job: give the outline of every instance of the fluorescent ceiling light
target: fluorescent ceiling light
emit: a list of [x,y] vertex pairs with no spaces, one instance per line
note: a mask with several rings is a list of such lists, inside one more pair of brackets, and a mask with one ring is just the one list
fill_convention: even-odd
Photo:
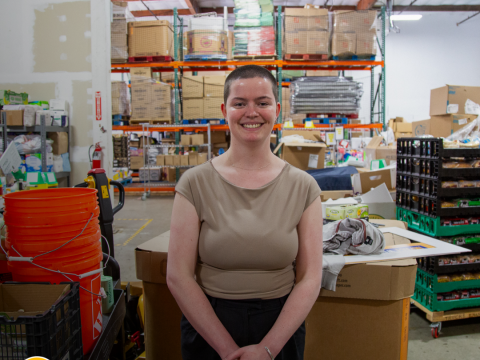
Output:
[[391,15],[391,20],[396,21],[405,21],[418,20],[422,18],[422,15],[410,15],[408,14],[404,15],[400,14],[402,15]]

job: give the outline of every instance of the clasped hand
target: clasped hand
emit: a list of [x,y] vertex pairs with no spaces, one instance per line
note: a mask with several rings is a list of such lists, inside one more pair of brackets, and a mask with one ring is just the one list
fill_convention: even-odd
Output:
[[227,356],[224,360],[271,360],[269,356],[264,347],[264,346],[258,344],[256,345],[252,345],[240,348]]

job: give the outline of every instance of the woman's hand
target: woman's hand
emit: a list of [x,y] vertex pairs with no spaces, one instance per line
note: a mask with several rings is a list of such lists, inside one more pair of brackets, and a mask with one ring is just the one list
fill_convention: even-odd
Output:
[[234,352],[228,356],[223,360],[272,360],[266,351],[264,346],[258,344],[256,345],[252,345],[241,348]]

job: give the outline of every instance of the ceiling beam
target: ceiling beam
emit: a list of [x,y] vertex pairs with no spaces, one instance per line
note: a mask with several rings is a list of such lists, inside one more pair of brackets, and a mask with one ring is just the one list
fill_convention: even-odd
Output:
[[378,0],[360,0],[357,4],[357,10],[367,10],[371,9],[376,2]]
[[480,5],[443,5],[427,6],[420,5],[416,6],[393,6],[393,11],[395,12],[399,11],[412,12],[440,12],[438,11],[445,12],[469,12],[480,11]]
[[[131,11],[132,15],[135,17],[139,17],[158,16],[173,16],[173,10],[150,10],[152,11],[145,10],[141,10],[139,11]],[[190,9],[178,9],[178,15],[191,15],[192,13]]]
[[185,0],[185,2],[190,10],[191,14],[194,15],[200,13],[200,8],[197,2],[197,0]]

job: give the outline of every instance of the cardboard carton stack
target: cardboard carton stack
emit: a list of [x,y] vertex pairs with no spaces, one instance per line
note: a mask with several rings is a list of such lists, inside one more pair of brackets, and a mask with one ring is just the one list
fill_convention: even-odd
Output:
[[113,19],[111,23],[111,59],[112,63],[125,63],[128,59],[128,46],[127,23],[128,20],[134,20],[133,16],[128,9],[128,2],[112,2],[112,17]]
[[273,24],[273,13],[274,9],[272,0],[262,0],[244,1],[240,0],[235,2],[234,46],[233,51],[233,56],[253,56],[276,55],[275,40],[275,32]]
[[112,81],[111,87],[112,101],[112,115],[123,115],[127,116],[130,115],[130,103],[128,97],[128,86],[126,82],[122,81]]
[[139,67],[130,69],[131,79],[132,109],[132,116],[131,120],[140,120],[145,121],[156,120],[171,121],[171,95],[172,89],[170,85],[154,81],[151,76],[151,68],[143,68]]
[[225,76],[184,76],[182,81],[183,109],[183,119],[223,119],[223,114],[221,110],[221,106],[223,102],[224,86],[226,78]]
[[342,10],[334,12],[333,23],[333,31],[331,51],[333,56],[345,57],[349,58],[353,55],[357,55],[361,57],[368,57],[376,54],[376,22],[377,12],[373,10],[359,11]]
[[170,57],[174,57],[173,29],[169,21],[163,20],[158,20],[154,21],[144,21],[128,22],[128,45],[129,57],[163,56]]
[[329,30],[328,9],[305,8],[303,9],[293,8],[285,8],[285,54],[297,54],[301,55],[308,54],[328,54],[329,50]]
[[190,30],[185,33],[184,40],[186,49],[185,56],[185,60],[192,59],[199,56],[202,57],[213,57],[216,59],[227,59],[228,47],[228,32],[224,30],[204,29],[198,29],[196,30]]

